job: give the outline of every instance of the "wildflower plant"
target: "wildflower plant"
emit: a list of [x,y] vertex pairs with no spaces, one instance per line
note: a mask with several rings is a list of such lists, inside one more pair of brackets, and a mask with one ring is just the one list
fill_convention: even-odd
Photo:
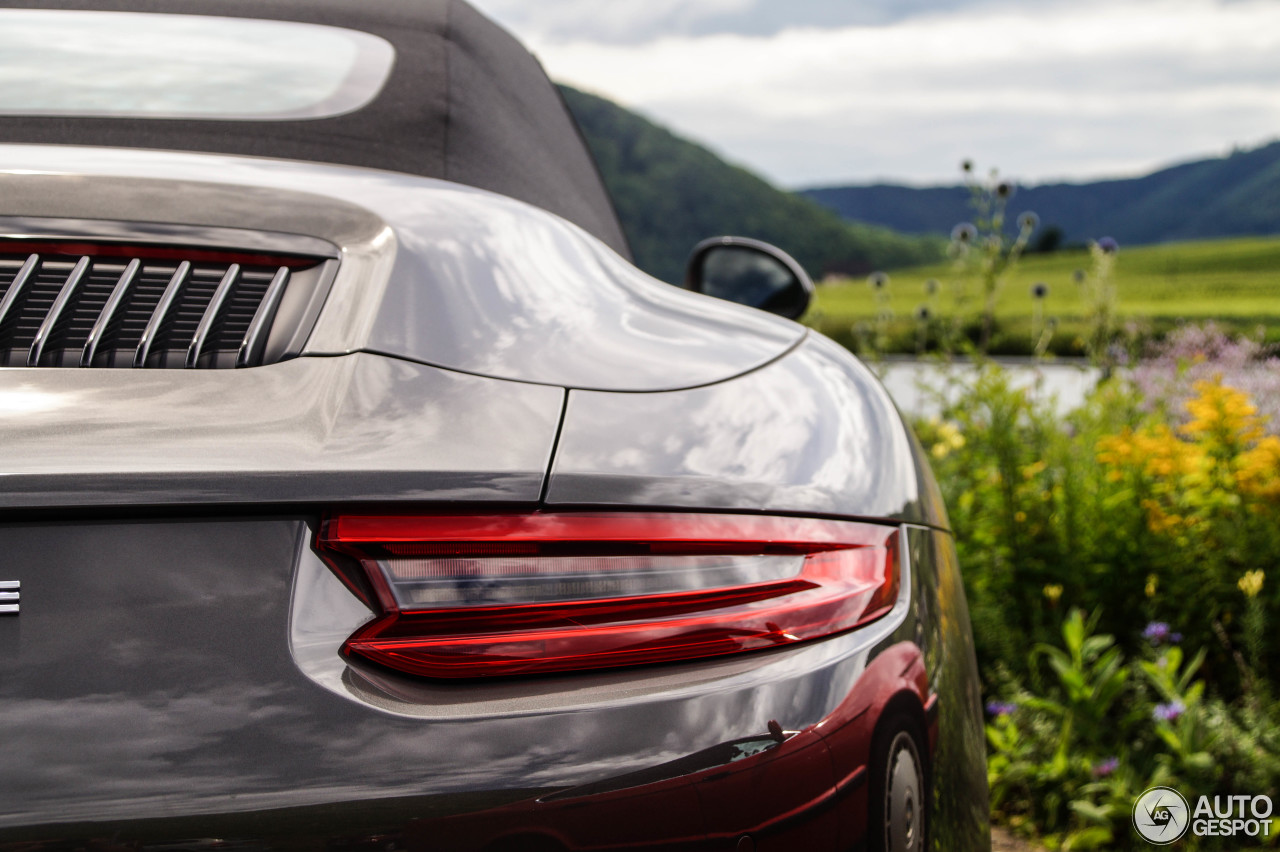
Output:
[[1037,837],[1053,849],[1144,848],[1128,828],[1131,803],[1142,790],[1159,785],[1211,791],[1220,782],[1223,768],[1213,752],[1225,738],[1213,719],[1223,706],[1205,697],[1206,684],[1199,676],[1205,653],[1186,661],[1177,646],[1131,665],[1112,636],[1095,632],[1097,613],[1088,617],[1074,607],[1062,621],[1058,643],[1038,645],[1028,660],[1034,666],[1043,664],[1052,676],[1031,693],[1022,690],[1015,699],[988,703],[989,782],[995,815],[1014,828]]
[[952,232],[948,252],[953,261],[953,272],[955,276],[953,336],[959,341],[968,313],[968,281],[977,280],[982,299],[978,352],[983,355],[990,350],[995,330],[995,316],[998,297],[1006,276],[1017,264],[1039,224],[1039,217],[1031,211],[1023,212],[1015,221],[1016,235],[1011,241],[1006,234],[1008,207],[1016,192],[1016,186],[992,168],[986,180],[975,179],[971,161],[965,161],[962,167],[965,182],[970,194],[970,205],[974,212],[974,221],[957,224]]
[[1076,277],[1085,305],[1085,314],[1089,332],[1086,341],[1086,351],[1093,363],[1109,372],[1115,365],[1117,359],[1114,348],[1116,295],[1113,275],[1119,247],[1114,238],[1104,237],[1091,243],[1089,247],[1091,265],[1088,270],[1077,270]]
[[1060,417],[1050,401],[1019,389],[999,366],[986,364],[944,399],[936,416],[916,424],[949,507],[965,580],[988,705],[989,778],[996,819],[1052,848],[1131,848],[1136,841],[1128,822],[1133,799],[1154,784],[1184,785],[1204,794],[1250,792],[1280,798],[1280,705],[1272,685],[1280,669],[1280,643],[1269,626],[1280,605],[1273,567],[1280,559],[1280,443],[1268,414],[1245,390],[1211,374],[1178,380],[1164,402],[1153,405],[1130,370],[1101,383],[1081,408]]
[[[1213,619],[1229,622],[1241,615],[1238,591],[1246,591],[1246,627],[1250,602],[1261,596],[1262,586],[1250,573],[1261,559],[1280,557],[1280,438],[1265,433],[1263,418],[1246,394],[1219,381],[1196,381],[1193,395],[1182,403],[1182,422],[1174,426],[1157,422],[1102,437],[1097,442],[1097,458],[1114,488],[1133,497],[1143,511],[1150,550],[1175,564],[1187,561],[1187,554],[1195,554],[1195,572],[1157,571],[1161,584],[1170,594],[1163,595],[1162,609],[1187,623],[1199,623],[1197,642],[1211,643]],[[1250,646],[1254,667],[1268,665],[1265,643],[1236,634]]]

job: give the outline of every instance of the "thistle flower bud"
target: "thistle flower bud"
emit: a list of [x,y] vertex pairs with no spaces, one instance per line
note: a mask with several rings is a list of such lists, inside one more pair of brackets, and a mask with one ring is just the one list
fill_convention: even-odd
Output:
[[1010,199],[1015,193],[1015,187],[1011,182],[1005,181],[1000,181],[995,188],[995,195],[1002,200]]
[[1110,237],[1103,237],[1097,241],[1097,247],[1106,254],[1115,254],[1118,250],[1118,244],[1116,240]]
[[1040,220],[1037,214],[1031,211],[1026,211],[1020,215],[1018,220],[1020,228],[1027,231],[1034,231],[1040,225]]
[[1048,294],[1049,288],[1047,284],[1043,282],[1036,282],[1031,286],[1030,291],[1031,296],[1035,299],[1038,300],[1044,299]]
[[978,234],[977,228],[973,224],[966,222],[962,222],[954,227],[951,233],[951,239],[956,242],[965,243],[971,242]]
[[867,280],[869,285],[876,290],[883,290],[889,283],[889,276],[885,273],[881,271],[871,273]]
[[915,314],[918,321],[927,322],[931,316],[931,312],[927,305],[921,305],[916,308]]

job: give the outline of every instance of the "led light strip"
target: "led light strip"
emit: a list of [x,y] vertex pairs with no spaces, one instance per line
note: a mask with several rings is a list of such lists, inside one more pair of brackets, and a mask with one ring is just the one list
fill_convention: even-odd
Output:
[[316,548],[345,583],[381,614],[347,639],[342,653],[413,675],[448,678],[486,677],[566,671],[687,660],[783,646],[851,629],[885,615],[898,597],[897,528],[873,524],[771,516],[658,513],[536,513],[521,515],[342,515],[325,520]]

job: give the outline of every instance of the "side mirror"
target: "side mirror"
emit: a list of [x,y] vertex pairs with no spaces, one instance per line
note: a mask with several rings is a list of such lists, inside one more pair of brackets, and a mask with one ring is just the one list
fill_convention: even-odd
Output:
[[743,237],[722,236],[704,240],[696,245],[687,264],[684,285],[686,289],[767,311],[791,319],[797,319],[805,313],[814,292],[814,285],[802,267],[785,252],[765,242]]

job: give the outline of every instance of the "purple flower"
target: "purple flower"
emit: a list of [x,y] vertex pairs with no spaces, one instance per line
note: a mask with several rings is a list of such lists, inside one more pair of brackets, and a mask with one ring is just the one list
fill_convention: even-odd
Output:
[[1115,757],[1110,757],[1092,766],[1092,775],[1095,777],[1106,777],[1113,773],[1119,766],[1119,760]]
[[1016,709],[1018,705],[1014,702],[992,701],[986,704],[986,710],[988,714],[997,717],[1011,715]]
[[1280,361],[1267,346],[1247,337],[1232,338],[1212,323],[1202,326],[1186,325],[1172,331],[1162,343],[1153,346],[1144,360],[1128,373],[1142,396],[1144,411],[1162,408],[1173,413],[1175,421],[1186,422],[1184,402],[1195,395],[1195,382],[1221,377],[1222,382],[1247,393],[1264,421],[1264,427],[1269,434],[1280,434]]
[[1107,254],[1115,254],[1118,250],[1118,243],[1114,238],[1108,237],[1102,237],[1097,241],[1097,245],[1100,250]]
[[1181,716],[1185,710],[1185,706],[1179,701],[1176,700],[1168,703],[1161,703],[1156,705],[1153,711],[1153,718],[1158,721],[1172,722]]
[[1154,621],[1147,625],[1142,634],[1154,647],[1167,643],[1172,644],[1178,644],[1182,638],[1182,634],[1172,631],[1166,622]]

